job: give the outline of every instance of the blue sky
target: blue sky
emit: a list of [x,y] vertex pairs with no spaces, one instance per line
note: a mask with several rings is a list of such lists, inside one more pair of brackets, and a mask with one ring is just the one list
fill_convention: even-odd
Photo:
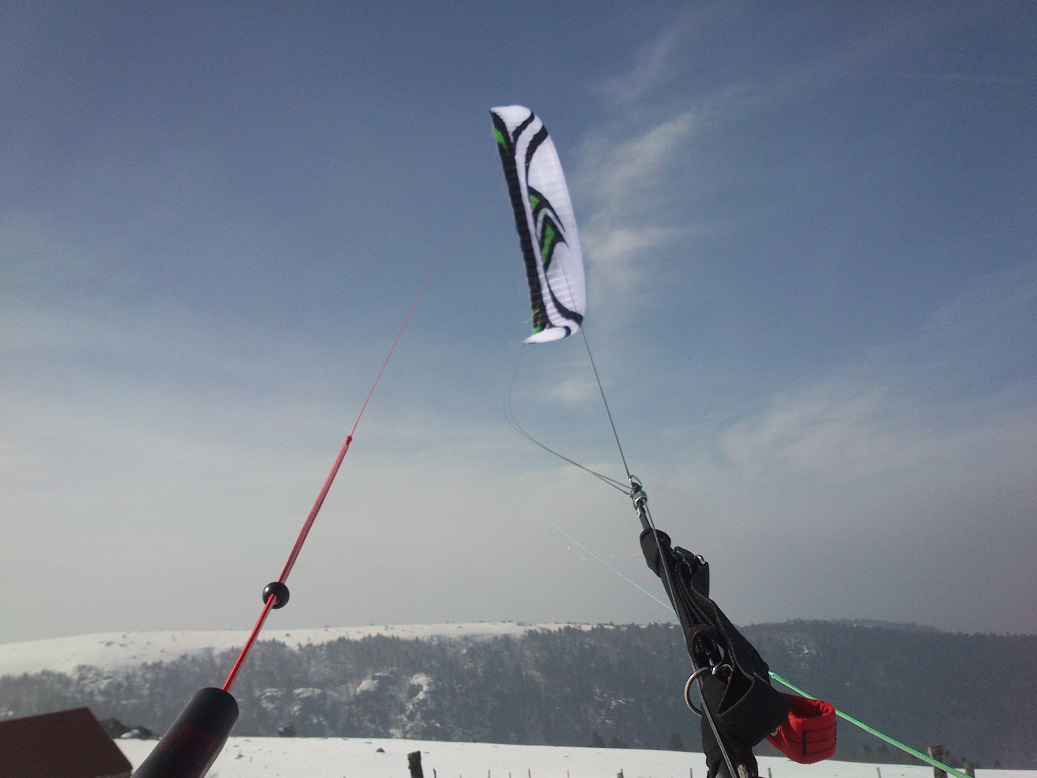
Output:
[[553,135],[568,176],[588,265],[588,338],[630,467],[644,481],[658,525],[713,563],[714,594],[737,624],[801,618],[882,618],[966,631],[1037,632],[1037,11],[1031,3],[763,4],[730,3],[472,4],[3,3],[0,45],[0,415],[0,576],[8,603],[0,641],[116,630],[250,628],[264,584],[277,578],[311,504],[416,294],[436,268],[358,429],[354,445],[289,581],[293,601],[270,618],[278,627],[485,620],[641,622],[668,618],[664,610],[595,556],[638,585],[662,593],[638,555],[636,522],[627,497],[526,442],[508,424],[506,408],[544,444],[619,479],[624,476],[582,340],[526,348],[528,293],[487,109],[517,102],[535,109]]

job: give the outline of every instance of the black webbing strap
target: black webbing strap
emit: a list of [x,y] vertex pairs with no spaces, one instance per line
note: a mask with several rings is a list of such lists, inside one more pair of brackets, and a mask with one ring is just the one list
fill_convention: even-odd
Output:
[[[767,664],[752,645],[737,629],[709,596],[709,565],[703,558],[679,547],[673,547],[667,533],[650,528],[643,531],[640,537],[642,551],[649,567],[662,581],[681,624],[687,648],[695,669],[713,668],[717,671],[703,674],[701,686],[703,701],[713,715],[722,745],[731,753],[747,755],[756,769],[750,750],[779,726],[788,715],[789,705],[786,698],[770,686]],[[709,762],[708,741],[713,733],[704,726],[704,744]],[[710,776],[718,773],[711,763]]]

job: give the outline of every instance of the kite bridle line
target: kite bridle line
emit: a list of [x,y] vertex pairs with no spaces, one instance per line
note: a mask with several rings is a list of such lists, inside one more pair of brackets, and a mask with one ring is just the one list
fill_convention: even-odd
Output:
[[634,480],[631,474],[609,405],[591,349],[585,326],[581,326],[580,330],[582,338],[595,379],[605,410],[628,482],[630,482]]
[[[660,558],[665,558],[659,536],[648,508],[647,497],[639,478],[631,474],[593,355],[586,332],[585,322],[581,322],[580,332],[613,435],[629,484],[629,493],[643,531],[652,531]],[[703,675],[711,670],[715,672],[718,668],[700,667],[691,651],[687,653],[692,667],[692,673],[685,688],[684,697],[691,709],[708,722],[725,763],[731,776],[737,776],[736,770],[720,732],[713,711],[705,704]],[[700,711],[691,704],[688,694],[691,685],[696,679],[703,702]],[[664,582],[668,595],[676,590],[667,564],[660,564],[664,574]],[[680,612],[674,608],[679,620],[683,623],[683,618]]]
[[[611,486],[627,493],[631,498],[643,531],[652,530],[661,560],[664,556],[658,535],[647,504],[647,495],[643,489],[640,479],[631,474],[586,333],[585,320],[579,329],[622,463],[627,476],[629,486],[593,470],[543,444],[519,425],[515,419],[510,404],[512,387],[515,379],[514,374],[507,394],[506,411],[510,424],[528,440],[553,455],[593,475]],[[687,692],[693,680],[697,680],[701,695],[704,690],[703,675],[713,668],[699,666],[689,650],[688,655],[693,670],[685,689],[685,698],[691,709],[707,721],[713,733],[730,775],[737,775],[735,767],[725,746],[713,713],[704,703],[700,710],[691,705]],[[668,594],[676,591],[668,565],[663,564],[664,584]],[[596,555],[592,555],[599,561],[604,562]],[[674,609],[679,618],[680,613]],[[563,531],[551,522],[558,530]]]
[[435,261],[413,301],[386,355],[355,420],[305,521],[279,578],[265,587],[263,591],[263,609],[244,646],[233,666],[222,688],[224,692],[229,692],[255,642],[271,610],[281,608],[288,603],[289,593],[286,582],[353,440],[354,435],[398,343],[427,287],[453,240],[451,239]]
[[623,482],[592,469],[548,446],[527,431],[518,421],[514,413],[511,402],[515,383],[519,370],[521,359],[521,353],[506,394],[504,404],[504,412],[512,428],[530,442],[556,457],[594,476],[613,488],[626,493],[629,489]]

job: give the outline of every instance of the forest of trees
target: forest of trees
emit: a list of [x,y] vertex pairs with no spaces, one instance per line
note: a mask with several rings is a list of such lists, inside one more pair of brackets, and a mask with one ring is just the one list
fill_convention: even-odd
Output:
[[[258,643],[234,688],[241,712],[235,735],[380,737],[532,744],[683,749],[699,748],[698,722],[681,698],[689,666],[678,627],[668,624],[534,630],[522,636],[472,639],[372,637],[296,647],[270,641]],[[954,635],[901,627],[818,622],[750,626],[744,630],[776,673],[876,728],[920,750],[934,743],[945,744],[953,760],[969,759],[984,767],[1037,768],[1037,636]],[[0,679],[0,718],[88,705],[98,717],[163,732],[197,688],[219,684],[237,652],[210,652],[113,673],[83,666],[72,675],[47,672]],[[898,750],[841,721],[837,758],[889,762],[906,761]]]

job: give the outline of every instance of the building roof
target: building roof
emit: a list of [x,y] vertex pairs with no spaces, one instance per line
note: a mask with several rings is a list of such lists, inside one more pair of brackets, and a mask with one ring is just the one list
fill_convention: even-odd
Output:
[[132,765],[87,707],[74,709],[15,719],[0,720],[0,778],[128,778],[132,770]]

